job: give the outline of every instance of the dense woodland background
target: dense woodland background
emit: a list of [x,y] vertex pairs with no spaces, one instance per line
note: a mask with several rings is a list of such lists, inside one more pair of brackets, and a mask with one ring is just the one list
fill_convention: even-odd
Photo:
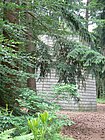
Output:
[[[45,102],[37,96],[36,85],[36,80],[39,80],[44,77],[51,72],[51,69],[55,69],[59,78],[59,83],[72,84],[76,84],[75,77],[79,83],[80,80],[85,81],[85,77],[90,73],[94,76],[96,80],[97,96],[99,98],[105,96],[105,0],[89,0],[85,3],[81,0],[28,0],[1,0],[0,3],[0,102],[1,110],[7,105],[10,110],[13,110],[13,115],[26,115],[22,108],[26,108],[29,112],[26,113],[31,115],[34,113],[39,112],[46,109],[47,104],[51,104]],[[53,41],[53,48],[45,44],[41,39],[42,36],[46,36],[50,37]],[[80,39],[80,42],[71,39],[71,36],[75,38]],[[92,32],[87,31],[94,26]],[[37,76],[37,71],[40,72]]]

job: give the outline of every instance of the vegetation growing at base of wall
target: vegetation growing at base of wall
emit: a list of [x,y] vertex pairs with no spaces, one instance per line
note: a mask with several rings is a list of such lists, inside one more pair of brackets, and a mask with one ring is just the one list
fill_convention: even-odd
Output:
[[101,104],[105,104],[105,97],[101,98],[97,98],[97,103]]
[[[97,36],[98,31],[95,32],[96,34],[89,33],[85,25],[87,22],[78,13],[82,10],[80,9],[83,5],[82,2],[62,0],[22,0],[15,0],[11,2],[11,0],[5,0],[0,2],[0,68],[0,132],[0,139],[22,139],[26,139],[34,136],[30,134],[30,130],[34,133],[33,127],[29,130],[27,122],[29,120],[33,120],[33,118],[42,121],[38,118],[41,114],[42,117],[45,110],[49,112],[50,116],[50,122],[46,123],[46,127],[50,127],[50,132],[44,131],[42,122],[40,125],[40,129],[35,128],[39,139],[39,131],[47,139],[62,140],[62,137],[60,135],[60,128],[64,125],[71,125],[71,122],[67,122],[55,115],[56,107],[49,103],[38,97],[35,85],[35,81],[47,76],[53,67],[55,69],[59,78],[58,82],[68,84],[76,84],[75,76],[78,82],[85,80],[85,74],[93,73],[96,78],[98,89],[102,89],[102,91],[105,91],[105,55],[103,54],[104,50],[104,38],[100,39]],[[53,42],[53,49],[40,38],[46,36],[51,38]],[[81,40],[81,43],[68,37],[71,36],[79,36]],[[105,8],[103,5],[101,16],[103,21],[105,13]],[[102,29],[102,32],[100,38],[105,35]],[[36,75],[35,71],[39,71],[39,75]],[[63,90],[64,89],[59,87],[58,91]],[[94,5],[92,2],[93,10],[94,14]],[[97,1],[94,0],[95,4],[98,4]],[[84,41],[86,45],[82,45]],[[77,94],[72,93],[73,96]],[[105,25],[103,23],[103,29]],[[83,7],[86,9],[88,7]],[[100,29],[100,27],[96,29]]]

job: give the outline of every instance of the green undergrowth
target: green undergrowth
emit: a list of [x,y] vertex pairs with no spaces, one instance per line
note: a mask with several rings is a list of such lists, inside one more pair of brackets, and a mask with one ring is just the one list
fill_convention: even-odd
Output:
[[[16,113],[15,107],[14,110],[12,110],[10,109],[8,104],[6,104],[6,107],[0,107],[0,140],[74,140],[74,139],[63,136],[60,133],[63,126],[70,126],[74,124],[67,116],[61,114],[57,114],[58,110],[59,112],[59,107],[56,105],[45,101],[36,96],[34,92],[30,90],[26,89],[22,89],[21,94],[19,94],[19,98],[17,99],[16,100],[18,104],[18,110],[20,110],[20,113]],[[72,95],[70,96],[77,97],[76,91],[72,86],[66,85],[65,87],[63,84],[63,90],[60,85],[59,88],[57,88],[59,92],[63,92],[66,90],[72,90]],[[15,109],[15,113],[14,111]]]
[[105,104],[105,97],[103,98],[97,98],[97,103],[101,104]]
[[30,115],[24,116],[15,116],[11,114],[11,110],[9,113],[8,106],[6,106],[6,109],[0,113],[0,140],[50,140],[74,140],[74,139],[63,136],[61,136],[60,132],[62,127],[65,126],[70,126],[75,123],[71,121],[66,117],[68,116],[56,115],[52,110],[51,112],[45,111],[42,113],[38,113],[36,117],[36,115],[28,116]]
[[[32,133],[18,136],[12,137],[13,134],[15,130],[13,127],[13,129],[5,130],[4,132],[0,133],[0,140],[33,140],[34,137]],[[68,137],[64,136],[61,136],[59,133],[58,135],[57,133],[56,138],[55,140],[76,140],[73,138]]]

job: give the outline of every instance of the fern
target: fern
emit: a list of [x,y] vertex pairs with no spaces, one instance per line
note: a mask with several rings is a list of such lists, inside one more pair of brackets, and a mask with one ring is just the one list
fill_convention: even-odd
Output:
[[14,134],[15,129],[8,129],[10,130],[6,130],[0,134],[0,140],[8,140],[6,139],[11,140],[32,140],[33,138],[32,134],[28,134],[19,136],[12,137],[13,132]]

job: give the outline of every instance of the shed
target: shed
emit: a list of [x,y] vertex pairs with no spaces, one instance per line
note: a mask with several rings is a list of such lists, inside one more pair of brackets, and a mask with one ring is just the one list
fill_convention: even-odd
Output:
[[[38,95],[45,99],[46,101],[55,102],[60,105],[62,110],[75,111],[96,111],[97,107],[96,98],[96,85],[95,78],[91,76],[90,74],[87,78],[85,82],[85,87],[82,86],[82,83],[80,83],[80,89],[79,87],[78,91],[80,95],[80,101],[78,102],[73,98],[69,97],[71,96],[68,97],[68,95],[65,95],[64,98],[60,97],[58,99],[54,98],[56,99],[53,98],[54,94],[53,89],[56,84],[57,84],[58,78],[56,75],[55,70],[53,70],[52,69],[51,74],[49,74],[45,79],[44,77],[41,81],[37,81],[36,84],[36,88],[38,92]],[[50,45],[48,46],[53,46],[53,44],[52,40],[45,36],[43,36],[42,39],[44,41],[48,44]]]
[[74,98],[72,98],[69,96],[65,94],[64,97],[60,97],[60,95],[58,99],[56,98],[54,98],[54,94],[53,89],[54,87],[57,83],[58,79],[55,74],[55,72],[53,69],[51,75],[49,75],[49,76],[45,78],[40,81],[37,81],[36,83],[37,87],[38,95],[45,99],[47,101],[54,102],[60,105],[62,110],[73,111],[96,111],[97,106],[96,101],[96,87],[95,80],[91,75],[89,76],[88,77],[85,82],[86,84],[86,85],[84,88],[81,83],[80,85],[80,89],[79,87],[78,91],[80,95],[80,101],[77,102]]

